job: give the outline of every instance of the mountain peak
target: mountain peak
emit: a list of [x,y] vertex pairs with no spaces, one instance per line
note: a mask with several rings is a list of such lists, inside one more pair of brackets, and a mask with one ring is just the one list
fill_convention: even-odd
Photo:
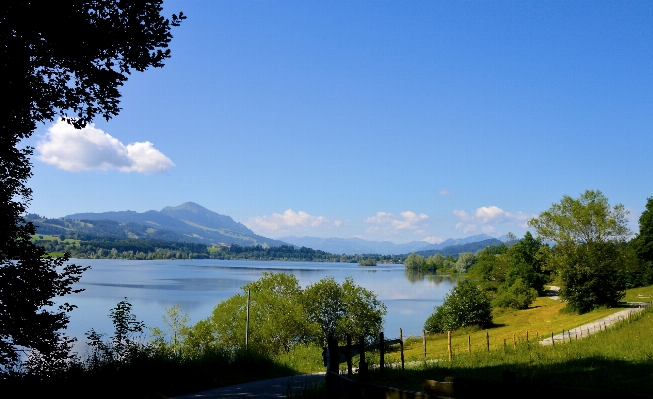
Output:
[[195,213],[200,213],[213,212],[206,208],[196,203],[189,201],[177,206],[168,206],[164,207],[161,211],[163,213],[179,211],[186,210]]

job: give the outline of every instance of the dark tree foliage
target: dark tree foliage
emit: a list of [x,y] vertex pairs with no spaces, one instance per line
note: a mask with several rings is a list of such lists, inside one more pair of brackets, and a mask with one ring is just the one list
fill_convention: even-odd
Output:
[[456,330],[463,327],[475,325],[481,327],[489,327],[492,323],[491,303],[485,292],[480,289],[475,283],[469,280],[463,280],[446,295],[443,304],[435,308],[435,312],[426,320],[424,327],[427,331],[440,333],[441,332]]
[[623,254],[617,244],[609,242],[605,243],[594,242],[587,244],[581,244],[568,251],[561,260],[560,275],[563,285],[559,295],[563,298],[573,310],[584,313],[600,306],[612,307],[617,305],[624,295],[626,286],[625,277],[625,272],[622,266],[625,261]]
[[26,183],[32,174],[30,159],[34,149],[20,146],[20,141],[31,136],[38,122],[52,121],[59,115],[79,129],[99,114],[108,120],[119,112],[119,90],[132,70],[143,71],[151,66],[161,67],[170,54],[167,46],[171,38],[171,25],[177,25],[184,16],[173,16],[172,21],[161,16],[161,1],[16,1],[1,2],[0,9],[0,69],[2,96],[6,101],[0,113],[0,363],[5,366],[18,359],[18,346],[38,350],[45,358],[66,356],[70,341],[59,332],[66,326],[71,305],[65,304],[53,310],[53,298],[74,292],[71,287],[80,277],[85,268],[73,265],[64,266],[65,258],[52,259],[44,258],[44,250],[30,241],[30,236],[36,232],[34,226],[23,219],[32,194]]
[[653,197],[649,197],[647,200],[646,208],[642,213],[639,219],[639,234],[633,241],[638,257],[645,262],[653,262]]

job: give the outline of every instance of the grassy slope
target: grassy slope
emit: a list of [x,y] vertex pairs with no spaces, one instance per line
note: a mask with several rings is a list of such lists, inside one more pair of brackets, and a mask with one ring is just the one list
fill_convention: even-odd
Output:
[[[563,329],[567,330],[618,311],[620,309],[606,309],[598,310],[582,315],[559,312],[566,305],[559,301],[541,297],[536,300],[530,309],[519,311],[495,312],[494,317],[495,327],[487,330],[472,331],[464,330],[457,331],[452,333],[452,344],[454,352],[467,352],[467,335],[471,334],[472,351],[486,351],[486,333],[490,334],[490,349],[503,348],[503,338],[512,346],[513,334],[519,342],[525,342],[527,329],[529,333],[529,340],[534,341],[538,333],[543,338],[550,336],[551,332],[558,333]],[[436,358],[446,356],[447,352],[447,334],[427,334],[427,358]],[[405,347],[405,360],[422,360],[424,356],[421,337],[417,339],[407,339]]]
[[[425,364],[421,361],[410,364],[405,372],[391,368],[384,379],[377,378],[377,383],[417,391],[421,390],[421,380],[428,379],[443,381],[445,376],[452,376],[493,380],[501,380],[501,373],[509,369],[517,372],[519,382],[537,387],[568,387],[577,389],[632,394],[653,398],[653,309],[649,309],[633,319],[632,323],[622,323],[607,331],[592,336],[588,339],[558,344],[554,347],[537,345],[533,340],[536,331],[543,335],[571,328],[614,312],[619,309],[604,309],[581,315],[559,312],[565,304],[546,298],[539,298],[531,309],[500,314],[495,317],[497,327],[487,330],[491,337],[491,350],[488,355],[485,345],[485,330],[470,333],[472,341],[472,355],[467,353],[467,332],[463,331],[453,333],[454,360],[450,362],[447,358],[446,334],[427,335],[427,355],[429,359],[438,358],[437,362]],[[407,340],[405,360],[423,359],[421,339]],[[653,286],[629,290],[625,300],[636,300],[638,294],[653,292]],[[388,363],[395,363],[400,355],[396,351],[389,354]],[[513,350],[512,339],[514,333],[518,339],[517,349]],[[525,329],[529,329],[530,343],[525,342]],[[502,350],[504,337],[508,342],[506,353]]]

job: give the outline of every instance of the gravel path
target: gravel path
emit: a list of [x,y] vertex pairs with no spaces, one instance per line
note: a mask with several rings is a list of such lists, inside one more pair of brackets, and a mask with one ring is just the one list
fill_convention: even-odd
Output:
[[[619,311],[603,318],[595,320],[577,327],[575,329],[564,332],[564,338],[562,331],[552,337],[554,342],[567,342],[571,339],[583,339],[591,335],[599,332],[619,322],[626,321],[630,314],[634,314],[639,312],[651,304],[647,302],[630,302],[627,304],[631,307]],[[561,287],[551,286],[545,291],[545,295],[550,298],[555,300],[559,300],[558,293]],[[552,338],[549,337],[540,341],[541,345],[552,345]]]
[[247,383],[223,387],[176,397],[176,399],[202,399],[225,398],[286,398],[288,392],[297,390],[312,386],[324,381],[325,373],[319,373],[317,374],[312,374],[278,378],[258,381]]

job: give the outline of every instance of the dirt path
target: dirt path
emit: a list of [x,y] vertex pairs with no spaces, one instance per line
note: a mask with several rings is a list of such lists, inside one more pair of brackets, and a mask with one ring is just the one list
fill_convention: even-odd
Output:
[[259,381],[223,387],[176,397],[175,399],[202,399],[225,398],[286,398],[289,391],[293,391],[312,386],[324,381],[324,373],[312,374],[278,378]]

